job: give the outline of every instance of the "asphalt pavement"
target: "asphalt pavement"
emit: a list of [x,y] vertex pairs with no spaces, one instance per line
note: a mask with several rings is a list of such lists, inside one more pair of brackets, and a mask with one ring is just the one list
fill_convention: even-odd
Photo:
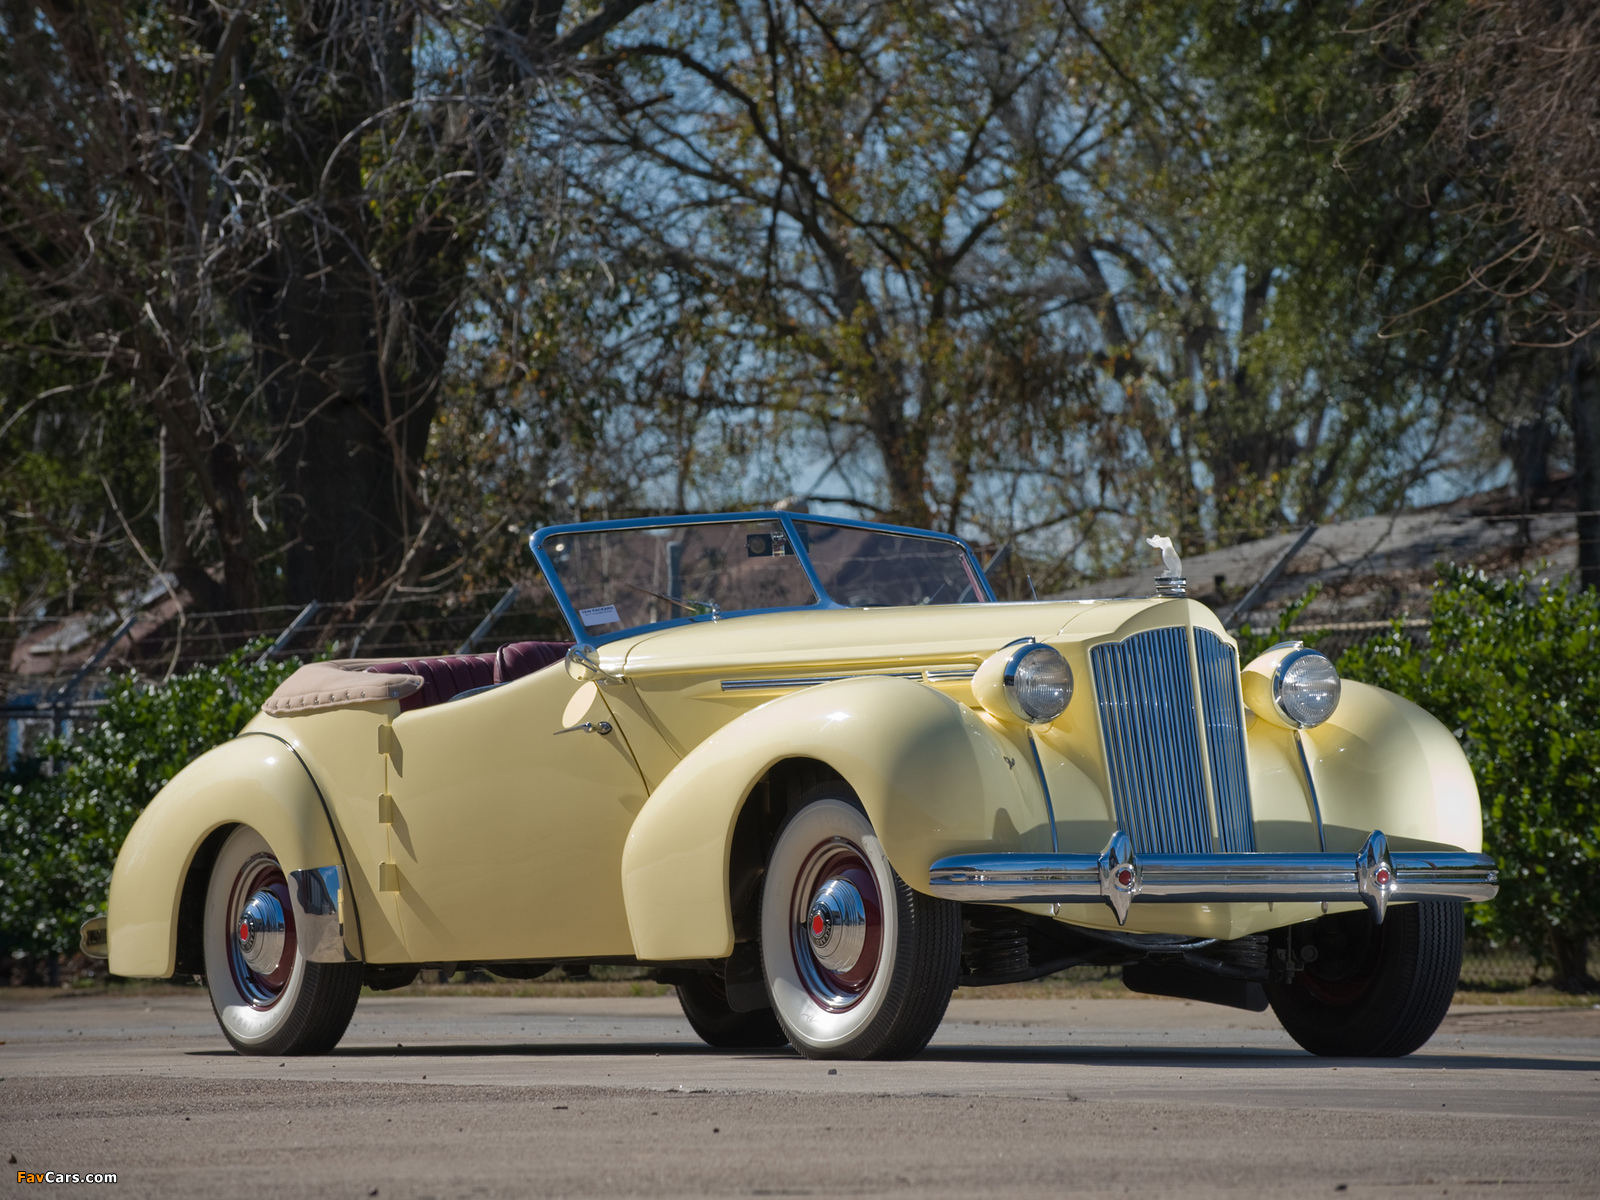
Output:
[[696,1040],[671,998],[575,999],[391,996],[365,997],[339,1050],[319,1059],[241,1057],[223,1041],[203,994],[74,995],[13,999],[0,992],[0,1151],[12,1172],[116,1175],[116,1183],[51,1186],[46,1194],[185,1197],[772,1196],[1097,1196],[1118,1197],[1600,1197],[1600,1010],[1460,1006],[1420,1053],[1394,1061],[1318,1060],[1298,1050],[1270,1016],[1167,1000],[958,1000],[928,1051],[906,1063],[818,1063],[784,1052],[715,1052]]

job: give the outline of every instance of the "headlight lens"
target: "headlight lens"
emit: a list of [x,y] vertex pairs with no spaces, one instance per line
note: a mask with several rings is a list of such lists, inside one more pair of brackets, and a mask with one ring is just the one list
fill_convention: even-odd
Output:
[[1274,682],[1274,700],[1279,710],[1287,720],[1301,727],[1314,727],[1328,720],[1333,714],[1340,700],[1341,680],[1333,663],[1326,655],[1312,649],[1302,648],[1285,656],[1279,664]]
[[1073,691],[1073,678],[1070,666],[1058,651],[1047,645],[1033,644],[1020,647],[1007,664],[1004,679],[1007,697],[1012,707],[1022,719],[1031,723],[1048,722],[1060,715],[1069,704]]

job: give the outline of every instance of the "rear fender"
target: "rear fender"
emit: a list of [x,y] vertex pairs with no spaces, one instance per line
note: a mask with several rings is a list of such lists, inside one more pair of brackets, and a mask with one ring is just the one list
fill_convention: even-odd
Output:
[[[112,876],[108,912],[109,971],[121,976],[168,978],[176,969],[180,906],[189,869],[209,836],[226,825],[243,824],[255,829],[268,842],[285,873],[342,866],[341,855],[316,785],[291,747],[272,735],[246,733],[215,748],[188,765],[163,788],[138,818],[119,852]],[[353,899],[340,889],[346,954],[361,956]]]
[[634,821],[622,857],[622,881],[631,935],[640,959],[723,958],[732,952],[734,939],[728,875],[735,823],[748,795],[776,764],[794,758],[816,759],[832,768],[858,795],[892,865],[910,887],[927,892],[929,864],[946,855],[979,850],[1050,850],[1048,809],[1030,760],[971,709],[918,682],[873,676],[816,685],[770,702],[732,721],[689,753],[655,790]]

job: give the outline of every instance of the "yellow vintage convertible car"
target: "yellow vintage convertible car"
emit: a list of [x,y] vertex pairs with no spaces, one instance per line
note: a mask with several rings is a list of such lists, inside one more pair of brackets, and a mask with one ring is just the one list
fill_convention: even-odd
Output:
[[1474,779],[1451,733],[1401,697],[1340,678],[1326,656],[1293,642],[1239,667],[1236,645],[1209,609],[1185,597],[1175,555],[1151,597],[1087,602],[998,603],[967,544],[924,531],[775,511],[543,528],[530,545],[573,632],[574,643],[512,643],[493,654],[311,664],[286,681],[240,735],[187,766],[150,804],[120,850],[103,927],[112,972],[124,976],[204,975],[225,1037],[243,1053],[326,1053],[343,1035],[362,989],[404,986],[423,967],[477,967],[517,980],[580,964],[642,964],[675,987],[691,1026],[713,1046],[782,1046],[822,1059],[916,1054],[939,1026],[953,987],[1028,980],[1078,964],[1120,965],[1130,989],[1275,1012],[1298,1043],[1319,1055],[1402,1055],[1436,1030],[1459,977],[1464,903],[1495,895]]

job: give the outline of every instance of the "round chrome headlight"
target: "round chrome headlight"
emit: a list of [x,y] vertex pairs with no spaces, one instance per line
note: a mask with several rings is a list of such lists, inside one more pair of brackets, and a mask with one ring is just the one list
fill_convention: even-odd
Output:
[[1325,654],[1310,648],[1301,647],[1288,653],[1279,661],[1273,676],[1273,701],[1280,714],[1293,725],[1304,728],[1320,725],[1332,716],[1339,703],[1341,692],[1341,679],[1333,663]]
[[1030,723],[1042,723],[1052,721],[1066,709],[1072,697],[1074,680],[1070,666],[1060,652],[1048,645],[1033,643],[1019,646],[1006,663],[1002,679],[1008,703],[1020,718]]

